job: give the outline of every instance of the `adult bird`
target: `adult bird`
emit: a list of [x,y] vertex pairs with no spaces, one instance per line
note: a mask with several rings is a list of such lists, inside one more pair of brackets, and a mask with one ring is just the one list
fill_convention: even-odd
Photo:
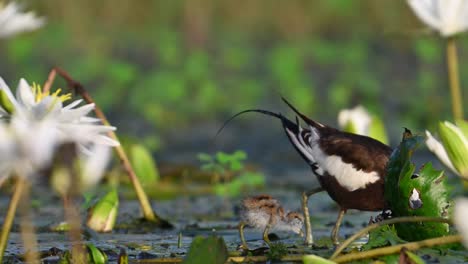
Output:
[[390,147],[370,137],[344,132],[313,120],[301,113],[285,99],[281,99],[305,122],[306,126],[302,128],[296,115],[296,123],[286,118],[282,114],[260,109],[249,109],[238,113],[229,119],[218,132],[222,130],[227,123],[239,115],[249,112],[257,112],[277,118],[281,121],[284,129],[289,140],[301,156],[307,162],[318,179],[320,187],[302,193],[302,204],[306,226],[306,244],[313,244],[308,205],[308,200],[311,195],[325,190],[334,201],[339,205],[340,209],[336,223],[331,233],[331,237],[334,244],[338,244],[339,229],[344,215],[348,209],[355,209],[365,211],[377,211],[385,209],[384,192],[384,179],[386,172],[386,166],[392,151]]

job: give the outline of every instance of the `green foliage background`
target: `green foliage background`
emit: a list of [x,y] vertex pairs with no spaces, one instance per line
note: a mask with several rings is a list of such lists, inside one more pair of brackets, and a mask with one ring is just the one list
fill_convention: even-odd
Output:
[[[241,1],[190,0],[152,1],[111,0],[91,1],[30,0],[23,3],[48,19],[46,27],[38,31],[0,42],[0,74],[14,87],[21,76],[42,84],[52,66],[61,66],[90,89],[92,94],[123,132],[142,126],[160,131],[201,121],[220,120],[237,111],[252,107],[279,108],[279,94],[284,95],[301,110],[323,121],[334,124],[338,111],[342,108],[362,104],[386,120],[388,128],[393,121],[414,129],[433,127],[432,120],[443,120],[450,116],[443,41],[435,35],[421,34],[422,26],[413,15],[404,1],[381,0],[343,1],[339,0]],[[466,86],[467,54],[462,48],[460,60],[462,87]],[[461,37],[460,48],[468,44],[466,37]],[[389,132],[396,134],[402,125]]]

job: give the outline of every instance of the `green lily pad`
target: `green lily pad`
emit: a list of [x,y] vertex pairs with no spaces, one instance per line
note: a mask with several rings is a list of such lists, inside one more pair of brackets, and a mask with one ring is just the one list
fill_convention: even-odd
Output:
[[[392,154],[387,169],[387,175],[385,181],[385,197],[387,204],[392,211],[392,216],[396,217],[411,216],[448,217],[451,206],[449,200],[449,192],[447,182],[447,178],[444,171],[434,169],[430,162],[426,163],[418,169],[412,160],[413,153],[424,143],[424,137],[420,136],[406,136],[397,148]],[[447,235],[449,231],[449,226],[445,223],[427,222],[421,223],[404,223],[395,225],[398,236],[406,240],[411,241],[419,240]]]

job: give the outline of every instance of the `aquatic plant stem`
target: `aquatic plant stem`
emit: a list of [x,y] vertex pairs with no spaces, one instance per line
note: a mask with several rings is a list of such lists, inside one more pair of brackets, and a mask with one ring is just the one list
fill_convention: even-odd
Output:
[[24,254],[26,263],[40,263],[40,258],[38,252],[38,247],[37,238],[34,226],[32,222],[30,211],[30,190],[31,186],[29,182],[25,182],[25,186],[20,201],[20,211],[21,219],[20,223],[21,237],[23,242],[24,250]]
[[[156,223],[162,227],[172,227],[172,225],[167,221],[158,216],[153,210],[149,201],[148,197],[135,173],[126,153],[121,145],[116,147],[114,147],[120,160],[131,181],[137,195],[145,219]],[[110,123],[105,116],[102,110],[98,106],[83,86],[78,82],[72,79],[68,73],[62,69],[55,67],[52,71],[46,84],[55,78],[55,72],[66,80],[70,89],[71,89],[76,93],[82,96],[86,102],[95,104],[95,113],[98,118],[100,118],[104,125],[110,125]],[[108,132],[108,134],[113,140],[119,141],[118,136],[112,131]]]
[[447,46],[446,50],[447,54],[447,62],[449,82],[450,89],[452,102],[452,108],[453,116],[455,120],[463,120],[463,116],[464,114],[463,110],[462,97],[460,85],[458,63],[458,59],[456,45],[455,37],[447,37]]
[[8,239],[13,222],[19,202],[26,185],[26,179],[18,178],[16,183],[15,190],[9,204],[7,214],[5,217],[1,232],[0,239],[0,263],[3,263],[3,258],[5,250],[7,245]]
[[405,248],[412,251],[417,250],[424,247],[431,247],[433,246],[461,242],[462,238],[461,235],[450,235],[448,236],[440,237],[428,239],[420,241],[407,243],[398,245],[380,248],[372,250],[364,251],[356,253],[351,253],[334,258],[330,259],[338,263],[342,263],[349,262],[362,259],[372,258],[385,255],[395,254],[400,252],[402,248]]
[[362,236],[366,234],[370,231],[385,225],[393,224],[397,223],[420,222],[439,222],[450,223],[452,222],[448,219],[437,217],[413,216],[403,217],[394,218],[386,220],[373,224],[369,225],[362,229],[357,232],[352,236],[339,245],[339,246],[332,255],[329,259],[334,259],[347,247],[354,241]]
[[63,197],[65,216],[66,220],[70,227],[68,233],[71,244],[72,252],[72,263],[86,263],[86,259],[85,248],[81,238],[81,220],[80,215],[78,209],[74,203],[72,198],[70,195],[66,195]]

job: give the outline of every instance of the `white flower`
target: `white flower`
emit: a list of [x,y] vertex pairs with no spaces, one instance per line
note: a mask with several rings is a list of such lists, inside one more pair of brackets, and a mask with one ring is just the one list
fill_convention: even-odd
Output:
[[[13,95],[11,91],[4,81],[0,77],[0,91],[3,91],[13,106],[13,115],[26,121],[33,122],[48,119],[55,121],[54,125],[59,142],[73,142],[77,143],[82,151],[90,153],[88,147],[94,144],[110,146],[118,146],[119,143],[107,136],[107,132],[115,130],[115,127],[102,125],[99,124],[99,119],[87,116],[94,108],[94,104],[88,104],[79,106],[82,100],[76,100],[64,106],[63,103],[71,98],[71,94],[60,95],[60,89],[51,95],[49,92],[43,92],[39,86],[35,85],[31,86],[23,79],[21,79],[16,92],[16,99]],[[0,109],[0,117],[7,117],[11,114],[5,109]]]
[[43,26],[46,20],[43,18],[36,17],[33,12],[22,13],[21,6],[13,2],[12,2],[3,7],[0,2],[0,38],[6,38],[22,32],[31,31],[39,28]]
[[468,180],[468,132],[460,127],[468,127],[468,123],[465,121],[457,121],[458,126],[446,121],[439,124],[439,134],[442,142],[437,141],[431,134],[429,131],[426,131],[426,144],[429,150],[435,154],[443,164],[456,174]]
[[439,123],[439,135],[442,142],[437,141],[427,130],[426,133],[426,144],[430,151],[434,153],[438,157],[441,162],[456,174],[468,180],[468,122],[462,120],[458,120],[455,125],[447,121]]
[[110,159],[111,155],[111,150],[108,146],[98,145],[93,145],[91,150],[92,154],[88,155],[82,153],[80,156],[81,166],[80,183],[82,188],[85,189],[96,185],[101,179],[104,174],[106,168]]
[[420,20],[430,27],[438,31],[443,37],[448,37],[464,31],[468,30],[468,1],[464,0],[407,0],[409,5]]
[[363,106],[359,105],[351,109],[345,109],[340,111],[338,117],[338,123],[341,128],[349,132],[362,135],[368,135],[369,131],[370,123],[371,125],[372,118],[366,109]]
[[462,237],[463,242],[466,248],[468,248],[468,220],[467,222],[468,216],[468,199],[466,198],[458,198],[455,200],[454,213],[454,222],[457,229],[461,235]]
[[426,145],[430,151],[434,153],[441,162],[454,173],[458,173],[457,172],[449,158],[448,155],[443,146],[438,140],[434,138],[430,132],[426,130]]
[[29,178],[33,177],[37,171],[49,165],[53,156],[55,148],[57,143],[53,120],[47,119],[36,122],[27,122],[23,119],[13,117],[10,123],[0,123],[0,182],[12,175]]

